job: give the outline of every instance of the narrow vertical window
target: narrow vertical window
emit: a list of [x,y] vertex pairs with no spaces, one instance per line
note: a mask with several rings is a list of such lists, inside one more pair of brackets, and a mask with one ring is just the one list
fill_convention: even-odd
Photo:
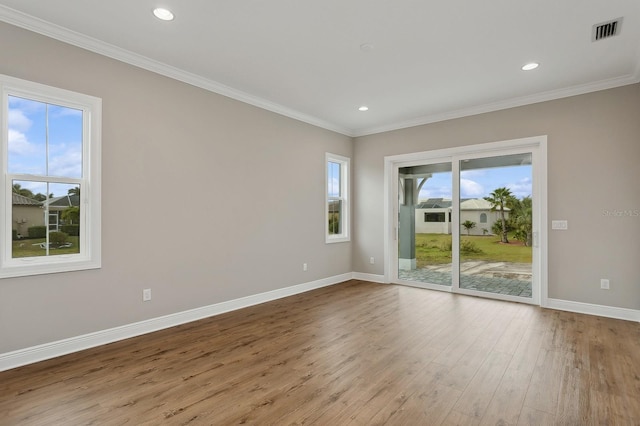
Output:
[[350,159],[342,156],[326,153],[326,204],[325,208],[326,214],[325,220],[326,226],[326,243],[350,241],[349,230],[349,169]]
[[4,240],[1,245],[0,277],[28,275],[100,267],[100,214],[99,209],[100,179],[100,99],[0,75],[2,87],[2,183],[0,187],[3,205],[1,211]]

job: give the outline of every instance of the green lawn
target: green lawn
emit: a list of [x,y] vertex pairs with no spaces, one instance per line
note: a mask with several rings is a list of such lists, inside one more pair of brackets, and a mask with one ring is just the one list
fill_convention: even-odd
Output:
[[[531,263],[532,259],[532,252],[531,247],[526,247],[514,239],[510,239],[510,244],[501,244],[499,236],[470,236],[462,235],[462,241],[469,241],[480,250],[478,253],[461,253],[461,261],[477,260],[490,261],[501,261],[513,263]],[[452,236],[444,234],[416,234],[416,253],[417,265],[419,268],[429,265],[447,263],[451,263],[451,253],[450,248]]]
[[[15,258],[27,257],[44,256],[46,255],[46,250],[40,247],[39,244],[44,243],[46,239],[43,238],[39,239],[26,239],[13,241],[12,248],[12,257]],[[75,254],[79,253],[79,237],[69,236],[67,241],[71,243],[71,247],[65,248],[51,248],[49,251],[49,255]]]

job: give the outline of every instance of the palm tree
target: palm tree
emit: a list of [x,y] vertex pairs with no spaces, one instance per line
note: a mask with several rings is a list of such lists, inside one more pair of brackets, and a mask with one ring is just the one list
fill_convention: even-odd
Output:
[[521,199],[523,200],[514,200],[512,207],[511,205],[510,219],[509,219],[515,229],[514,238],[515,238],[521,241],[527,246],[531,246],[532,240],[532,198],[528,196]]
[[487,201],[492,204],[491,210],[494,211],[498,210],[500,215],[502,228],[501,243],[508,243],[507,233],[508,231],[506,222],[505,217],[504,209],[513,202],[514,197],[510,190],[506,187],[502,187],[494,190],[489,196],[483,198]]
[[12,187],[12,192],[33,199],[34,195],[32,191],[26,188],[22,188],[20,183],[14,183]]
[[467,220],[461,224],[466,230],[469,237],[470,233],[470,230],[476,226],[476,223],[472,221],[468,220]]

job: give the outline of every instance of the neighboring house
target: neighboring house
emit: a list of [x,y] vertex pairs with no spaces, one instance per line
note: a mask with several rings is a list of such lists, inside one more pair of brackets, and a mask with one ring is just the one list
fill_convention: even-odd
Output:
[[16,193],[12,193],[12,216],[13,228],[17,233],[19,237],[28,236],[28,228],[34,226],[44,226],[44,218],[42,206],[42,202],[38,201]]
[[415,210],[415,233],[421,233],[451,234],[451,210],[452,201],[441,198],[431,198],[417,204]]
[[60,225],[64,224],[62,220],[62,212],[70,207],[79,207],[80,203],[80,195],[66,195],[62,196],[51,198],[43,202],[43,206],[48,206],[49,212],[49,231],[58,231]]
[[[416,204],[415,219],[415,233],[428,233],[451,234],[451,210],[452,201],[447,199],[439,198],[431,198]],[[474,199],[463,199],[460,204],[460,224],[468,220],[476,223],[476,226],[468,232],[471,235],[483,235],[492,233],[491,229],[494,223],[500,220],[500,216],[498,211],[492,211],[491,207],[491,203],[481,198]],[[505,207],[505,218],[508,218],[509,209]],[[467,235],[467,230],[461,227],[461,233]]]

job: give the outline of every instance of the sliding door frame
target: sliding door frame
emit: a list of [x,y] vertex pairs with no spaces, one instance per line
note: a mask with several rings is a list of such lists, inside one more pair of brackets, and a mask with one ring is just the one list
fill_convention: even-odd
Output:
[[[532,156],[534,240],[533,260],[532,265],[533,277],[537,282],[532,284],[533,293],[530,301],[520,297],[505,296],[477,291],[461,289],[454,278],[451,286],[433,285],[426,284],[419,286],[429,289],[529,303],[546,307],[548,298],[547,265],[548,255],[547,218],[547,135],[436,150],[390,156],[385,157],[384,171],[385,175],[384,196],[384,275],[386,283],[412,284],[398,280],[398,196],[399,168],[403,167],[446,162],[452,162],[452,200],[459,200],[459,161],[463,159],[504,155],[514,153],[531,152]],[[459,277],[459,243],[460,231],[459,227],[452,227],[452,277]],[[452,222],[458,223],[459,208],[454,208]]]

